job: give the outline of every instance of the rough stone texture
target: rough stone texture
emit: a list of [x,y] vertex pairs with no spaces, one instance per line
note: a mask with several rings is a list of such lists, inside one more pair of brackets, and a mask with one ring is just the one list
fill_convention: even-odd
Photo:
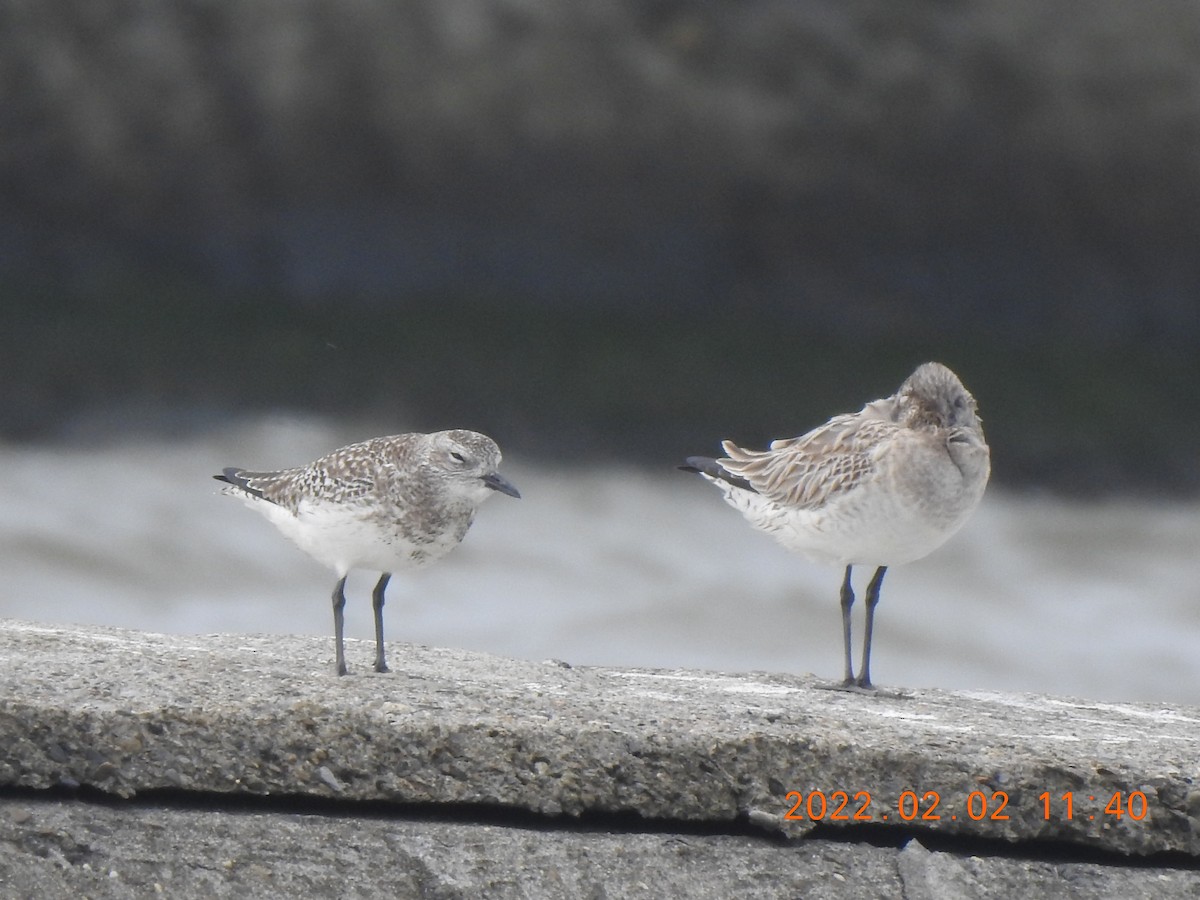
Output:
[[916,839],[901,848],[817,839],[783,844],[749,836],[530,828],[381,816],[242,811],[235,812],[138,806],[110,806],[24,798],[0,800],[0,884],[5,898],[111,897],[184,896],[228,897],[563,898],[685,897],[718,900],[737,898],[905,897],[909,900],[979,897],[1037,897],[1192,898],[1200,888],[1200,873],[1178,868],[1113,866],[1094,861],[1055,861],[929,851]]
[[[157,883],[253,896],[295,891],[331,895],[628,896],[642,880],[663,896],[850,896],[869,883],[864,896],[916,896],[1186,896],[1200,888],[1200,789],[1200,710],[998,694],[883,690],[872,695],[823,689],[811,678],[755,674],[574,668],[553,661],[531,663],[451,650],[395,645],[392,675],[365,674],[371,648],[355,641],[347,648],[361,675],[333,676],[327,639],[240,636],[167,636],[98,628],[66,630],[6,620],[0,633],[0,872],[15,885],[44,883],[100,896],[134,896]],[[869,793],[872,828],[833,820],[831,805],[818,832],[801,841],[813,823],[785,820],[789,791],[847,792],[849,815]],[[1144,792],[1149,813],[1139,821],[1102,812],[1113,793]],[[913,791],[924,814],[938,793],[937,820],[902,822],[898,805],[903,791]],[[1006,820],[967,816],[968,795],[998,812],[997,790],[1007,793]],[[1131,856],[1172,851],[1142,868],[1124,865]],[[1074,794],[1074,817],[1067,820],[1059,797]],[[1045,791],[1055,800],[1049,820],[1038,797]]]

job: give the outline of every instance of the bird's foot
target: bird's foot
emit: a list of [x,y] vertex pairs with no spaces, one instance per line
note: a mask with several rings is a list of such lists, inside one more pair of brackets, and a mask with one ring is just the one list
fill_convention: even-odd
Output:
[[875,694],[875,687],[868,682],[866,685],[860,684],[858,680],[851,678],[834,683],[818,684],[814,686],[816,689],[852,693]]
[[853,680],[847,681],[843,681],[828,683],[822,683],[814,685],[815,689],[831,691],[860,692],[861,690]]
[[871,682],[862,683],[858,678],[848,682],[845,681],[829,685],[817,685],[818,688],[841,691],[875,697],[880,699],[895,700],[907,700],[912,699],[914,695],[910,692],[900,689],[895,690],[883,688],[878,688]]

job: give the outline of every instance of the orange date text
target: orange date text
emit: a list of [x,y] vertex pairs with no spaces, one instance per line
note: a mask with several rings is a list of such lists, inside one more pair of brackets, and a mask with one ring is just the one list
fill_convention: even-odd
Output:
[[[783,819],[793,821],[828,822],[877,822],[898,821],[909,823],[970,820],[976,822],[1007,821],[1012,811],[1010,797],[1006,791],[973,791],[952,803],[946,800],[936,791],[905,790],[891,803],[879,801],[867,790],[800,791],[792,790],[785,794],[786,809]],[[1094,819],[1101,816],[1141,821],[1149,814],[1149,803],[1144,792],[1136,790],[1127,793],[1118,791],[1108,795],[1086,795],[1087,819]],[[1069,820],[1082,817],[1074,791],[1052,796],[1047,790],[1038,797],[1039,809],[1046,822],[1053,818]]]

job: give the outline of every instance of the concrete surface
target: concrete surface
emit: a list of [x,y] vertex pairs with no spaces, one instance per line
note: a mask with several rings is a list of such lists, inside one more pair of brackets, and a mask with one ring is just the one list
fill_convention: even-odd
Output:
[[370,674],[368,645],[348,643],[351,677],[332,676],[329,640],[229,635],[168,636],[99,628],[64,629],[6,620],[0,629],[0,874],[8,896],[143,896],[150,890],[254,897],[297,892],[310,896],[799,896],[1191,896],[1200,891],[1200,710],[1034,696],[883,689],[872,695],[831,690],[808,676],[585,668],[395,643],[392,674]]

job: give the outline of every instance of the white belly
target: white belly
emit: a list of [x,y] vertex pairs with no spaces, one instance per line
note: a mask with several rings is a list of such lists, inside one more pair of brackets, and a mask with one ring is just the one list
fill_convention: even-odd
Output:
[[725,491],[726,500],[741,512],[752,525],[770,535],[787,548],[817,562],[835,565],[898,565],[922,558],[944,543],[963,525],[978,502],[978,495],[951,506],[922,497],[873,488],[853,490],[818,509],[810,510],[785,507],[756,493],[729,486]]
[[380,518],[362,507],[330,504],[303,504],[295,515],[286,509],[266,501],[248,498],[247,503],[266,516],[282,533],[313,558],[341,574],[356,568],[385,572],[395,572],[419,567],[439,559],[460,543],[471,523],[470,513],[448,517],[445,526],[433,533],[414,536],[394,520]]

